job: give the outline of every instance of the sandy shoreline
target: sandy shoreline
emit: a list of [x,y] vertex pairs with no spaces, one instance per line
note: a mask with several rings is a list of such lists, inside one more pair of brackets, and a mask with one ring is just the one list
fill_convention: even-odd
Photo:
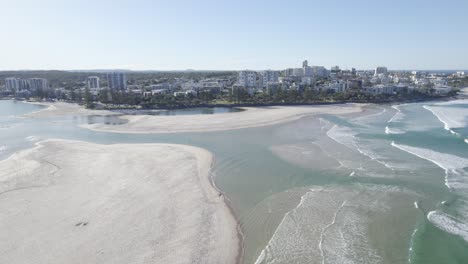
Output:
[[118,125],[94,124],[89,124],[81,126],[95,131],[121,133],[146,134],[169,133],[198,132],[221,131],[273,125],[296,120],[308,115],[321,114],[332,114],[337,115],[361,112],[363,105],[357,104],[345,104],[341,105],[301,106],[254,107],[247,107],[245,111],[240,112],[206,115],[187,115],[165,116],[137,115],[126,115],[119,117],[128,121],[127,123]]
[[0,257],[0,263],[237,263],[240,251],[237,224],[223,197],[211,183],[210,172],[213,157],[208,151],[191,146],[160,144],[127,144],[101,145],[74,141],[49,140],[38,143],[34,148],[17,153],[0,163],[0,229]]
[[175,133],[221,131],[238,129],[273,125],[287,122],[299,119],[305,116],[317,114],[329,114],[336,115],[356,113],[361,112],[366,104],[315,105],[307,106],[284,106],[262,107],[242,107],[245,111],[228,113],[212,114],[184,115],[161,116],[149,115],[121,115],[117,112],[105,110],[93,110],[87,109],[77,104],[61,102],[25,102],[28,103],[47,106],[47,108],[31,113],[24,115],[26,117],[33,117],[37,118],[62,116],[119,115],[118,117],[128,122],[118,125],[100,124],[85,124],[80,126],[95,131],[120,133],[141,134]]
[[38,102],[22,101],[25,103],[45,106],[46,108],[24,115],[26,117],[51,117],[72,115],[75,116],[82,116],[97,115],[101,116],[110,115],[115,115],[119,113],[105,110],[93,110],[84,108],[84,107],[74,103],[58,102]]

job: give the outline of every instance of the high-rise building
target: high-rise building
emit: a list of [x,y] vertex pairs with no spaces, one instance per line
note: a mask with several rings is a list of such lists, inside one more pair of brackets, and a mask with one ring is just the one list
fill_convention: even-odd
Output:
[[240,71],[238,75],[238,83],[240,86],[249,87],[256,87],[257,82],[257,74],[255,71],[243,70],[245,71]]
[[27,84],[28,86],[27,88],[33,91],[41,90],[45,90],[48,89],[48,83],[47,79],[41,78],[31,78],[27,80]]
[[293,70],[293,74],[291,75],[296,76],[303,77],[304,75],[304,69],[302,68],[294,68]]
[[375,71],[374,76],[378,76],[380,74],[387,74],[388,71],[386,67],[380,66],[381,67],[376,67]]
[[108,87],[113,90],[126,90],[127,86],[125,73],[121,72],[109,72],[111,73],[107,73],[107,77]]
[[47,79],[41,78],[20,79],[18,78],[10,77],[5,79],[5,88],[8,90],[14,90],[18,91],[25,90],[31,90],[35,91],[40,90],[46,90],[48,87],[48,83]]
[[99,89],[100,87],[100,82],[99,84],[100,78],[96,76],[91,76],[87,78],[87,87],[90,89]]
[[288,77],[293,75],[294,70],[293,68],[290,68],[283,70],[283,75],[284,77]]
[[331,72],[333,73],[337,73],[341,71],[340,67],[338,66],[335,66],[331,67]]
[[325,67],[321,66],[313,66],[312,69],[313,73],[313,77],[320,78],[325,78],[329,76],[329,72],[328,71]]
[[20,90],[19,83],[19,79],[12,77],[10,77],[5,79],[5,88],[8,90]]
[[19,90],[30,90],[30,85],[28,80],[22,79],[17,79],[19,87]]
[[308,67],[308,62],[309,61],[305,60],[304,59],[302,67],[304,68]]
[[278,82],[280,74],[280,72],[279,71],[267,70],[262,72],[263,83],[263,87],[264,85],[266,87],[268,83],[274,83]]
[[313,77],[313,71],[312,67],[308,66],[304,66],[306,67],[303,67],[303,73],[304,77]]

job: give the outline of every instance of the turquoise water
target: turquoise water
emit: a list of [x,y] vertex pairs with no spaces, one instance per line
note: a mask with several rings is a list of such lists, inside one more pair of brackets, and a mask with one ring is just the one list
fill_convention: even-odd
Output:
[[[123,121],[116,117],[69,117],[32,119],[19,117],[23,114],[37,110],[41,107],[12,101],[0,101],[0,158],[5,158],[17,151],[31,147],[37,141],[49,138],[73,139],[106,144],[156,142],[186,144],[206,148],[215,154],[215,182],[230,199],[244,233],[245,263],[337,263],[468,263],[467,225],[468,221],[468,169],[468,161],[467,126],[463,123],[468,111],[459,110],[468,107],[463,101],[441,106],[431,103],[408,104],[396,107],[384,106],[369,106],[363,114],[309,117],[281,125],[220,132],[149,135],[133,135],[99,132],[79,128],[78,124],[104,122],[117,125]],[[452,126],[448,131],[435,115],[423,106],[435,106],[440,116],[453,116],[455,110],[458,118],[452,121]]]

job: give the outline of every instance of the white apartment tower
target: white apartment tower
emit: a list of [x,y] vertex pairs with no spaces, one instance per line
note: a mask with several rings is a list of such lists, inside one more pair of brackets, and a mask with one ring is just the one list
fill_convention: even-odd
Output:
[[17,78],[11,77],[5,79],[5,88],[8,90],[19,90],[19,80]]
[[91,76],[87,78],[87,87],[90,89],[99,89],[100,87],[100,78],[96,76]]
[[257,74],[255,71],[243,70],[245,71],[240,71],[238,75],[238,83],[240,86],[249,87],[256,87]]
[[125,73],[121,72],[109,72],[111,73],[107,73],[107,77],[108,87],[113,90],[126,90],[127,86],[126,77]]
[[45,90],[48,89],[48,83],[47,79],[41,78],[31,78],[27,80],[28,88],[33,91],[41,90]]
[[262,72],[263,84],[263,86],[267,86],[268,83],[275,83],[279,81],[280,72],[279,71],[267,70]]

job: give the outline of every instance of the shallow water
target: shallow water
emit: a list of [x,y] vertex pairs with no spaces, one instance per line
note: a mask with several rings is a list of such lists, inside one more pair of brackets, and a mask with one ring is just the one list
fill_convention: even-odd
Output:
[[[458,126],[445,129],[440,116],[452,116],[455,107],[458,115],[468,113],[460,110],[468,106],[464,100],[452,104],[422,103],[393,106],[369,106],[364,113],[345,116],[325,115],[305,118],[289,123],[268,127],[244,129],[220,132],[143,135],[133,135],[92,131],[77,127],[79,124],[104,122],[117,125],[123,121],[116,117],[61,117],[35,119],[19,117],[42,107],[11,101],[0,101],[0,158],[5,158],[16,151],[30,147],[37,141],[49,138],[59,138],[89,141],[103,144],[157,142],[187,144],[205,148],[215,153],[215,181],[230,199],[245,236],[245,263],[289,263],[293,260],[300,263],[468,263],[468,244],[466,240],[468,217],[468,171],[465,162],[468,158],[468,145],[464,141],[468,136],[463,117],[457,117]],[[437,108],[439,116],[426,109]]]

